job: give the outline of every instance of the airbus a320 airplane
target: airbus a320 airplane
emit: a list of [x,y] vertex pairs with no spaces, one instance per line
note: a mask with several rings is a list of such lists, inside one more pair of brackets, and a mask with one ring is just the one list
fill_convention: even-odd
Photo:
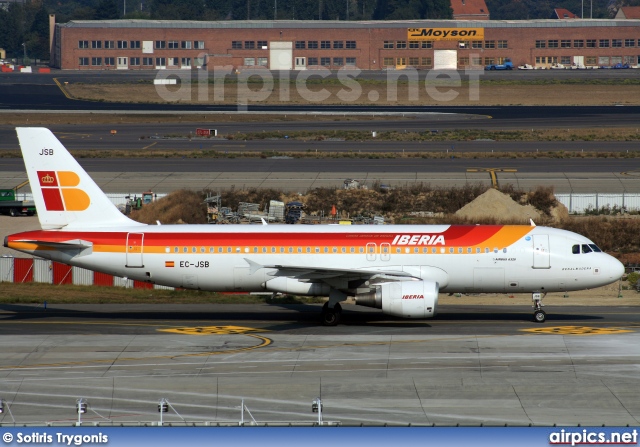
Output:
[[108,274],[169,286],[215,291],[271,292],[330,297],[321,312],[324,325],[336,325],[341,317],[341,302],[352,296],[356,304],[381,309],[386,314],[409,318],[428,318],[437,315],[438,293],[531,293],[534,304],[534,321],[543,322],[546,317],[540,301],[547,292],[571,291],[599,287],[618,280],[625,270],[621,263],[603,252],[590,240],[573,232],[538,226],[473,225],[377,226],[333,226],[145,225],[129,219],[118,210],[52,133],[47,128],[17,128],[18,135],[42,230],[19,233],[4,238],[4,246],[40,257]]

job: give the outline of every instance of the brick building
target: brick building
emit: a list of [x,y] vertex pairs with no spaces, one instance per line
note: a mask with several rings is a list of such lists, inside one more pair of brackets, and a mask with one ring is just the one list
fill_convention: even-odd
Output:
[[556,63],[583,66],[610,66],[619,63],[638,65],[640,57],[640,20],[574,20],[494,21],[379,21],[357,22],[331,21],[223,21],[217,22],[130,20],[96,21],[74,21],[64,24],[56,24],[52,48],[52,65],[64,69],[192,69],[198,67],[231,66],[235,68],[267,68],[275,70],[303,70],[323,67],[334,69],[355,67],[366,70],[406,67],[448,69],[475,67],[501,62],[508,57],[517,65],[526,63],[538,67],[548,67]]

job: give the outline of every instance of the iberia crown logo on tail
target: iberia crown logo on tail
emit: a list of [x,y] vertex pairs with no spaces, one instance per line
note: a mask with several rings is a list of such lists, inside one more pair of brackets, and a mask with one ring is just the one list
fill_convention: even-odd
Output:
[[43,197],[47,211],[82,211],[87,209],[90,204],[90,198],[83,189],[76,188],[80,182],[80,178],[76,173],[69,171],[37,171]]

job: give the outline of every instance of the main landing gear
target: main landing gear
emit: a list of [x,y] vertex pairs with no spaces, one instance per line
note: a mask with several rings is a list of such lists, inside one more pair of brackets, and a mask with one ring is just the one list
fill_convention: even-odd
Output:
[[323,305],[322,313],[321,316],[323,325],[328,326],[335,326],[339,323],[341,316],[342,309],[340,304],[336,303],[333,308],[329,308],[329,304],[328,302]]
[[329,301],[323,305],[321,316],[323,325],[328,326],[335,326],[339,323],[341,316],[342,310],[340,302],[347,300],[347,295],[343,292],[339,290],[333,288],[330,290]]
[[546,313],[542,309],[542,300],[546,294],[538,293],[533,293],[532,296],[534,311],[534,321],[538,323],[543,323],[546,319]]

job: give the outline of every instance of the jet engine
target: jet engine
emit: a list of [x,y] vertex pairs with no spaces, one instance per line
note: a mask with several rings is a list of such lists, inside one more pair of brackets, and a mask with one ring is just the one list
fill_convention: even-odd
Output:
[[406,318],[430,318],[436,315],[439,289],[439,284],[432,281],[403,281],[382,283],[374,285],[369,293],[358,294],[355,296],[356,304],[359,305],[381,309],[386,314]]

